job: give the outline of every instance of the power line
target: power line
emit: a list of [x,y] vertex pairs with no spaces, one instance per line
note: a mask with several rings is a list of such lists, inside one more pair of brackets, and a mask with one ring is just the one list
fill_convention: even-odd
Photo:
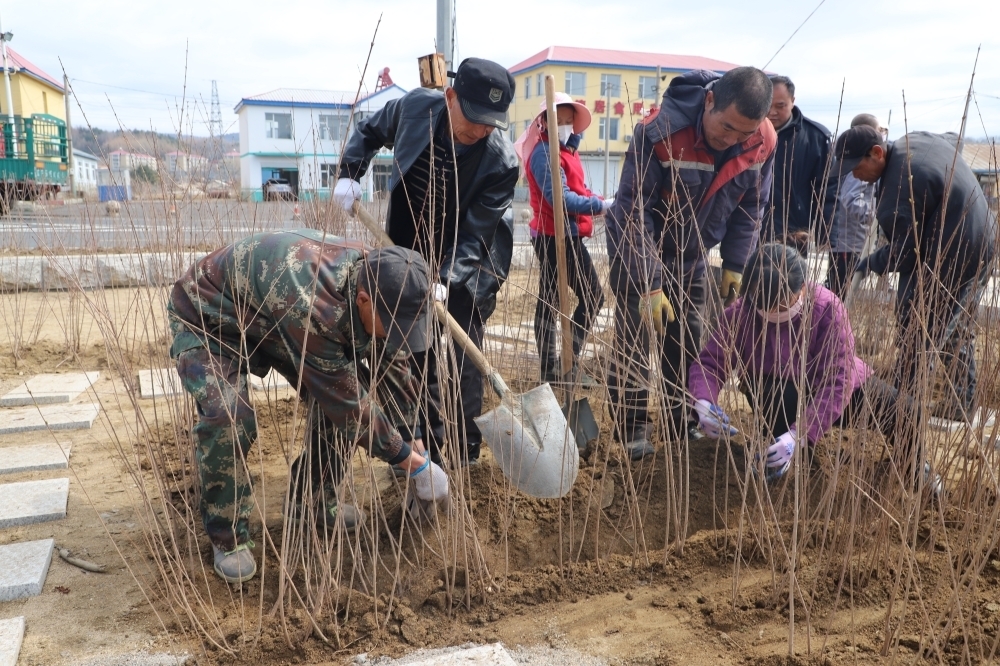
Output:
[[790,36],[767,62],[761,69],[766,69],[774,59],[783,49],[816,12],[824,4],[826,0],[820,0],[819,4],[814,9],[806,18],[795,30]]

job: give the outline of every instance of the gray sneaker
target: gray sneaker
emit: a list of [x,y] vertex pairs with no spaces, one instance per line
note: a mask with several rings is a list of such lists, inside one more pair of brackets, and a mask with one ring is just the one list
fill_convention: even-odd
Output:
[[236,546],[234,550],[228,552],[212,544],[214,559],[214,572],[229,584],[237,584],[249,580],[255,576],[257,569],[255,559],[250,549],[254,546],[253,542],[247,542]]
[[365,522],[366,516],[362,509],[350,504],[342,505],[335,504],[326,507],[326,511],[320,514],[317,519],[318,525],[332,531],[336,529],[338,521],[342,521],[345,528],[348,533],[352,533],[357,527]]
[[923,483],[928,492],[935,498],[941,498],[944,492],[943,485],[943,481],[940,475],[932,470],[930,462],[926,461],[923,467]]

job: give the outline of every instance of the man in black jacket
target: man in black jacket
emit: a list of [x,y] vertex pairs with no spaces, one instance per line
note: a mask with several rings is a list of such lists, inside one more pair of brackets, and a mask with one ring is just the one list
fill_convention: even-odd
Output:
[[986,282],[993,271],[997,224],[976,177],[960,155],[957,136],[915,132],[888,143],[879,132],[868,126],[855,126],[837,139],[836,150],[842,172],[851,171],[858,180],[878,183],[876,217],[890,243],[862,259],[855,272],[900,273],[895,307],[900,337],[900,388],[915,393],[918,380],[925,386],[930,385],[920,368],[922,357],[931,360],[932,350],[939,353],[946,363],[946,396],[935,405],[934,415],[956,421],[972,420],[975,415],[974,395],[976,384],[973,320]]
[[[513,251],[513,191],[520,173],[517,157],[504,131],[508,128],[507,112],[516,84],[504,67],[490,61],[468,57],[459,67],[452,86],[442,91],[415,89],[358,124],[345,149],[334,197],[348,211],[361,195],[360,181],[376,152],[386,146],[394,149],[387,220],[387,234],[398,245],[416,250],[424,257],[438,283],[434,285],[435,297],[442,302],[479,347],[482,343],[484,322],[496,308],[496,295],[508,275]],[[433,344],[426,355],[414,354],[415,369],[422,375],[426,364],[427,407],[422,425],[434,460],[439,462],[442,445],[457,435],[459,447],[450,451],[454,461],[473,462],[478,460],[482,436],[473,420],[482,410],[482,374],[455,348],[461,390],[458,423],[446,424],[442,414],[442,394],[438,379],[439,347]]]
[[810,231],[818,244],[827,243],[836,201],[837,185],[833,179],[827,185],[827,175],[832,133],[821,124],[806,117],[795,104],[795,84],[786,76],[770,76],[773,87],[772,103],[768,118],[777,133],[778,141],[775,154],[772,200],[773,209],[763,233],[764,240],[780,240],[789,232],[804,230]]

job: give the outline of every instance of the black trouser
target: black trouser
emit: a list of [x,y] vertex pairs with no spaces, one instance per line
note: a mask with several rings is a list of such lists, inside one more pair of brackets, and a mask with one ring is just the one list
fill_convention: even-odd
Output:
[[[554,236],[540,235],[532,239],[533,248],[540,263],[538,299],[535,310],[534,331],[542,375],[561,375],[559,348],[556,338],[556,318],[559,305],[556,241]],[[593,265],[589,252],[581,238],[575,236],[566,238],[566,256],[567,276],[569,287],[577,297],[577,305],[572,315],[573,350],[574,360],[579,357],[582,346],[597,313],[603,304],[604,296],[598,275]]]
[[[648,410],[650,362],[650,338],[648,325],[642,321],[639,309],[639,299],[645,289],[634,282],[619,259],[612,260],[610,282],[616,298],[614,352],[609,375],[610,406],[615,425],[615,439],[625,442],[644,436],[651,419]],[[659,359],[662,379],[660,389],[661,412],[668,415],[668,422],[662,424],[666,437],[682,438],[688,429],[687,373],[690,365],[700,353],[707,285],[704,265],[700,264],[687,271],[665,265],[662,278],[662,288],[674,309],[676,320],[667,324]],[[653,355],[660,347],[654,344]]]
[[[425,387],[425,397],[420,419],[424,438],[434,461],[439,463],[447,441],[452,443],[448,453],[452,461],[473,461],[479,458],[482,436],[473,419],[481,415],[483,398],[483,376],[477,367],[468,359],[459,345],[452,343],[449,349],[442,350],[440,325],[435,319],[427,352],[412,354],[412,362],[416,377]],[[478,310],[463,290],[454,290],[449,293],[447,304],[448,310],[462,329],[466,331],[475,345],[481,349],[483,340],[483,324]],[[447,377],[459,379],[459,392],[457,406],[453,401],[451,394],[446,394],[446,400],[442,403],[441,376],[442,369]],[[457,427],[457,441],[452,441],[455,431]]]
[[[840,427],[872,427],[882,433],[894,458],[901,463],[908,462],[913,444],[916,440],[916,412],[912,400],[879,378],[872,375],[857,389],[852,392],[850,399],[842,414],[832,425]],[[759,417],[762,428],[762,436],[769,442],[789,431],[791,425],[796,422],[800,395],[795,383],[791,380],[770,375],[764,375],[740,384],[740,390],[746,397],[752,409]],[[923,456],[919,455],[912,458],[918,465],[923,463]]]
[[976,275],[957,284],[945,284],[928,270],[899,275],[896,305],[896,314],[899,331],[898,387],[912,396],[918,396],[919,388],[926,384],[919,375],[920,357],[927,356],[928,376],[933,376],[933,352],[939,353],[945,365],[945,395],[941,416],[961,420],[973,414],[976,384],[975,341],[974,319],[984,288],[992,269],[992,262],[986,262]]
[[846,298],[851,284],[852,276],[859,259],[859,254],[851,252],[831,252],[826,283],[828,288],[838,296],[843,302]]

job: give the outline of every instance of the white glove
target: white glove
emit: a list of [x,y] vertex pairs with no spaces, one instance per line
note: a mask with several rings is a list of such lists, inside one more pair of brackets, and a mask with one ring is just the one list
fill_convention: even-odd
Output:
[[362,195],[362,191],[360,183],[348,178],[338,179],[333,192],[333,199],[336,201],[348,212],[352,211],[354,202],[360,199]]
[[766,451],[766,477],[768,481],[775,481],[783,476],[789,470],[796,448],[796,432],[794,427],[778,438]]
[[739,431],[734,427],[730,425],[730,420],[728,416],[719,406],[715,405],[704,399],[699,399],[694,403],[694,408],[699,418],[699,424],[700,428],[708,437],[716,439],[723,437],[726,433],[730,437],[736,435]]
[[449,499],[449,484],[447,475],[441,467],[429,459],[425,464],[411,474],[417,499],[425,501],[440,502]]
[[602,205],[602,213],[605,214],[607,213],[613,204],[615,200],[613,196],[612,198],[603,200]]
[[442,284],[438,283],[433,283],[433,290],[434,300],[443,304],[446,302],[448,291],[446,287]]

